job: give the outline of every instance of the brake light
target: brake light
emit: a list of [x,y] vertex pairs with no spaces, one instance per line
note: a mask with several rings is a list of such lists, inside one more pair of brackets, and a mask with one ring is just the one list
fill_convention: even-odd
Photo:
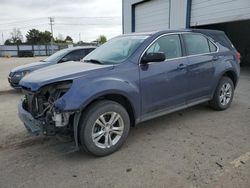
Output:
[[237,50],[236,55],[236,59],[238,62],[239,63],[240,63],[241,55]]

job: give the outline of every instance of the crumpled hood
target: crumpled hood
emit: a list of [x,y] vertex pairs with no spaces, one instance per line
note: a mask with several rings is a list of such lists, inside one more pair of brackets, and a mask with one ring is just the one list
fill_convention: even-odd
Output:
[[34,63],[24,64],[26,65],[21,65],[12,69],[11,72],[16,72],[29,71],[33,71],[38,69],[41,68],[48,66],[54,62],[32,62]]
[[92,73],[96,71],[103,71],[112,69],[113,65],[101,65],[89,63],[77,62],[65,62],[67,63],[58,64],[43,68],[35,71],[27,75],[21,80],[19,84],[24,87],[28,88],[34,91],[38,90],[42,86],[56,82],[68,80],[72,80],[79,77],[82,77],[88,74]]

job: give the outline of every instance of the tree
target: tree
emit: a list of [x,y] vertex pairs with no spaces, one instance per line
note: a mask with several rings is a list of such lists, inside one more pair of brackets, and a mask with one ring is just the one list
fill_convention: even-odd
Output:
[[31,31],[30,29],[26,35],[27,43],[32,44],[37,44],[39,43],[41,39],[40,38],[40,31],[36,29],[31,29]]
[[30,29],[26,35],[27,43],[32,44],[48,44],[51,40],[52,35],[51,34],[49,31],[46,31],[42,32],[36,29],[31,29],[31,31]]
[[20,29],[14,28],[12,32],[11,33],[11,39],[10,39],[13,44],[21,44],[22,42],[23,37],[21,32]]
[[52,36],[51,32],[47,31],[43,31],[45,32],[41,32],[39,33],[40,37],[40,40],[41,44],[48,44],[51,40]]
[[12,44],[10,39],[7,39],[4,44],[5,45],[11,45]]
[[107,40],[106,36],[102,35],[101,34],[97,40],[97,41],[99,44],[103,44],[108,41]]
[[65,41],[65,42],[69,43],[73,43],[73,39],[69,36],[66,36]]

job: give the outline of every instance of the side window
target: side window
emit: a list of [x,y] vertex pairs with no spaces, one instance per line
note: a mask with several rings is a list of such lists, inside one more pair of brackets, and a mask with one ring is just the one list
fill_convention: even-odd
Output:
[[79,61],[83,58],[85,54],[84,50],[76,50],[72,52],[71,52],[64,57],[65,58],[69,61]]
[[211,52],[216,52],[217,51],[217,47],[209,40],[208,40],[210,51]]
[[186,46],[187,54],[188,55],[194,55],[198,54],[209,53],[210,51],[207,38],[199,34],[183,34],[184,41]]
[[95,48],[90,48],[87,50],[87,54],[86,55],[93,51]]
[[181,45],[179,35],[168,35],[164,36],[155,41],[147,51],[147,53],[159,52],[163,52],[165,54],[166,58],[166,59],[170,59],[175,58],[183,56],[182,55]]

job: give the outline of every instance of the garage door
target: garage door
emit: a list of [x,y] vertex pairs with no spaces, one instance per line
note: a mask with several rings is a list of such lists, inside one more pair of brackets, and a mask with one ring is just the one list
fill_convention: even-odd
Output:
[[192,0],[191,13],[191,26],[207,25],[210,24],[228,22],[242,20],[250,19],[250,0],[197,0]]
[[134,17],[135,25],[135,31],[138,32],[142,32],[159,30],[168,29],[169,27],[169,0],[153,0],[135,5],[135,15],[134,13],[135,19]]

